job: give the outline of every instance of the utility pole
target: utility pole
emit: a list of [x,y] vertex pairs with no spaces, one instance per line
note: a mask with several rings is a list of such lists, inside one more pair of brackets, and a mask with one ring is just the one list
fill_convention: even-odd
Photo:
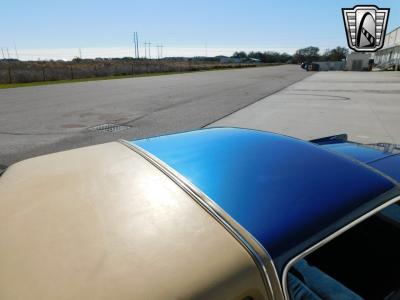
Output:
[[5,59],[4,51],[2,47],[1,50],[3,59]]
[[145,49],[145,58],[147,58],[151,59],[151,44],[150,42],[146,42],[144,43]]
[[80,59],[82,59],[82,55],[81,48],[79,48],[79,55]]
[[136,31],[136,48],[137,52],[136,50],[137,54],[137,58],[139,59],[140,58],[139,47],[139,43],[138,34]]
[[163,49],[163,45],[159,45],[155,46],[157,47],[157,58],[160,59],[163,57],[162,53]]
[[15,42],[14,43],[14,48],[16,57],[19,61],[19,57],[17,49]]
[[8,46],[6,49],[7,53],[8,60],[9,58],[10,60],[10,56]]
[[153,43],[149,42],[148,41],[149,51],[149,59],[151,59],[151,44]]
[[163,45],[157,45],[157,53],[158,59],[161,59],[163,56],[162,51],[163,53]]
[[137,58],[137,49],[136,45],[137,47],[136,42],[137,44],[136,37],[136,32],[134,32],[133,35],[134,49],[134,58]]
[[138,59],[140,58],[139,50],[139,46],[138,33],[136,32],[134,32],[133,36],[134,42],[134,46],[135,58]]

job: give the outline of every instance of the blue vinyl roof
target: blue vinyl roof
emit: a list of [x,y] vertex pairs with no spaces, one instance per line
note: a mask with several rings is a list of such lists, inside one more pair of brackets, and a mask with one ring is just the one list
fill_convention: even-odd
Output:
[[382,172],[391,177],[398,182],[400,182],[400,153],[397,151],[386,151],[383,149],[379,150],[370,146],[349,142],[339,142],[331,144],[321,145],[323,147],[339,154],[347,156],[363,162]]
[[232,128],[213,128],[139,140],[132,142],[160,159],[189,180],[213,200],[258,240],[270,254],[280,273],[287,260],[304,250],[316,242],[384,201],[376,198],[395,187],[394,183],[362,164],[333,153],[317,145],[290,137],[260,131]]
[[400,154],[396,154],[396,155],[389,156],[384,158],[384,159],[377,160],[369,163],[369,165],[376,169],[377,169],[388,175],[397,181],[400,182]]
[[353,158],[360,161],[367,163],[367,162],[383,158],[387,156],[388,154],[373,148],[364,146],[360,144],[353,143],[347,142],[342,143],[337,143],[331,144],[321,145],[321,147],[326,148],[330,150]]

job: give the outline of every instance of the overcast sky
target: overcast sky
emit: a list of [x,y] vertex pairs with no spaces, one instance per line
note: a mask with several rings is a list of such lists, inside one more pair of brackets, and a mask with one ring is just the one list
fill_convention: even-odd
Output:
[[132,32],[138,31],[142,55],[144,55],[143,42],[148,41],[152,43],[152,57],[157,55],[156,45],[161,43],[164,47],[163,56],[177,56],[230,55],[237,50],[284,51],[292,54],[296,49],[311,45],[319,46],[321,50],[338,46],[347,46],[341,12],[341,7],[352,7],[357,4],[375,4],[381,7],[391,7],[388,31],[400,25],[400,0],[362,2],[339,0],[282,0],[278,1],[258,0],[236,1],[204,0],[200,1],[178,0],[127,1],[123,0],[106,1],[98,0],[71,0],[67,1],[47,0],[25,1],[14,0],[2,2],[1,7],[0,27],[1,25],[0,44],[5,56],[16,57],[14,43],[21,59],[70,59],[78,55],[81,47],[82,57],[120,57],[133,55],[133,43]]

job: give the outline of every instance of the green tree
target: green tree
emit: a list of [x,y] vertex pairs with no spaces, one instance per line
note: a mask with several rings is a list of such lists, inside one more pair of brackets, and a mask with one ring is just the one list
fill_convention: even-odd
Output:
[[246,52],[242,51],[238,51],[240,52],[236,52],[231,56],[234,58],[243,58],[241,59],[247,58],[247,56]]
[[310,62],[319,60],[320,57],[319,52],[319,48],[314,46],[309,46],[309,47],[298,49],[294,55],[294,59],[299,63],[306,62]]
[[248,58],[258,59],[259,60],[263,62],[265,62],[265,58],[263,54],[264,53],[257,51],[259,52],[256,52],[252,51],[248,53]]
[[324,56],[324,60],[333,61],[342,61],[340,60],[347,58],[345,57],[349,54],[349,50],[347,48],[341,47],[337,46],[339,47],[337,47],[333,49],[327,49],[324,53],[323,58]]

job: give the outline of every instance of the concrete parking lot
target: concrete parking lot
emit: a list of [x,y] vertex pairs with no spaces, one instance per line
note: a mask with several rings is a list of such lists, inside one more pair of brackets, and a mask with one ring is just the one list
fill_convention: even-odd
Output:
[[386,142],[400,144],[400,72],[320,72],[286,88],[285,89],[212,124],[211,126],[234,126],[258,129],[281,133],[305,139],[309,139],[342,133],[348,133],[351,140],[365,143]]

